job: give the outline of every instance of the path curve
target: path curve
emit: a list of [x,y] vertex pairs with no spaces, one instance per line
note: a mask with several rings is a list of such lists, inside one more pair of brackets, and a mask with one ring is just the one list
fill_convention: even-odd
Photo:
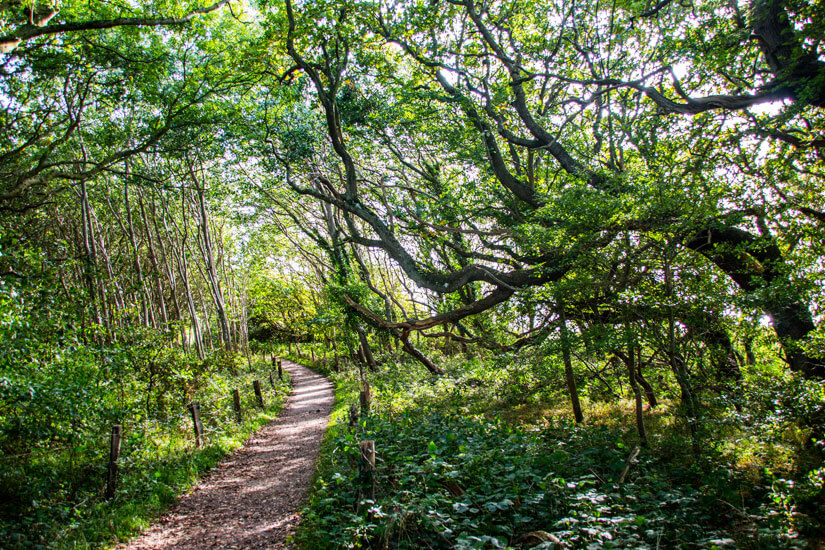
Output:
[[257,431],[244,446],[219,464],[190,493],[186,495],[160,520],[123,548],[129,550],[209,549],[288,549],[287,536],[293,533],[299,521],[298,511],[305,498],[313,475],[322,437],[328,424],[333,405],[333,385],[325,378],[294,362],[283,360],[283,366],[292,376],[293,393],[276,420]]

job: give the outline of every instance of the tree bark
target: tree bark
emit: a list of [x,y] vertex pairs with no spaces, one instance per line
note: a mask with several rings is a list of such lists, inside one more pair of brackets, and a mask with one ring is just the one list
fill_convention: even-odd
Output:
[[[225,303],[219,280],[214,257],[213,245],[210,237],[207,212],[203,187],[197,189],[200,220],[199,227],[202,235],[199,240],[208,276],[208,280],[214,303],[219,324],[222,343],[227,350],[232,350],[232,342],[228,320],[226,312]],[[194,177],[194,172],[191,168]]]
[[360,345],[364,359],[370,370],[374,372],[378,370],[376,362],[371,351],[366,332],[363,327],[359,324],[357,328]]
[[93,319],[96,324],[101,325],[101,320],[98,306],[97,293],[97,287],[95,274],[96,266],[96,256],[90,216],[90,206],[88,198],[88,191],[85,179],[81,180],[81,230],[84,255],[84,276],[92,310]]
[[410,342],[407,334],[402,333],[395,333],[397,338],[399,339],[402,345],[402,349],[408,354],[420,363],[431,373],[437,375],[443,375],[444,371],[436,365],[417,348]]
[[628,375],[632,391],[634,396],[635,408],[635,414],[637,430],[640,439],[641,445],[646,446],[648,445],[646,429],[644,421],[642,394],[640,387],[637,380],[636,371],[636,353],[637,347],[631,346],[628,351],[629,361],[624,362],[628,371]]
[[703,255],[716,265],[743,289],[749,292],[761,291],[763,309],[771,318],[775,332],[783,348],[789,368],[810,379],[819,380],[825,378],[825,362],[807,355],[798,343],[816,328],[807,306],[801,302],[794,291],[794,286],[784,272],[786,268],[779,248],[772,239],[760,238],[738,228],[721,226],[702,230],[683,242],[684,246]]
[[571,402],[576,423],[582,423],[584,419],[578,395],[575,378],[572,366],[569,337],[565,312],[564,311],[564,304],[560,302],[559,306],[561,346],[565,371],[565,378]]
[[[152,306],[150,294],[144,278],[136,234],[131,213],[131,207],[129,198],[128,183],[124,182],[124,203],[128,234],[134,256],[133,260],[138,283],[140,287],[140,291],[144,325],[148,327],[156,327],[155,317]],[[128,162],[125,176],[129,176]]]
[[181,204],[184,215],[181,225],[182,229],[172,217],[172,222],[175,226],[180,237],[179,247],[176,251],[176,257],[179,274],[184,286],[185,297],[192,325],[194,339],[197,352],[200,359],[205,359],[205,352],[199,319],[190,283],[189,272],[189,268],[187,256],[187,246],[188,234],[187,219],[185,215],[186,206],[185,199],[182,198]]
[[697,431],[697,411],[694,394],[691,387],[688,373],[683,359],[676,348],[675,331],[675,317],[672,303],[674,291],[673,286],[673,278],[671,262],[673,253],[669,250],[665,254],[664,274],[665,278],[665,294],[668,322],[667,328],[668,334],[667,354],[671,368],[677,380],[681,394],[681,403],[685,413],[691,435],[695,442]]
[[139,202],[143,223],[145,228],[150,261],[153,271],[153,278],[155,282],[155,289],[162,322],[164,326],[169,322],[165,296],[162,283],[162,274],[160,269],[154,242],[152,235],[152,226],[149,222],[143,194],[139,189],[138,191]]
[[658,404],[653,388],[644,377],[642,371],[642,362],[641,351],[637,352],[636,374],[636,378],[643,389],[650,408],[655,408]]

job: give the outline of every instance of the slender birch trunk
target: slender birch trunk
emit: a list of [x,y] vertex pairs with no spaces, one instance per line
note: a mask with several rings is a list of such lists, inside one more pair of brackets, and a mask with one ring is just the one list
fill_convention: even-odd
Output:
[[[134,256],[134,264],[141,297],[142,313],[145,326],[150,327],[157,327],[149,293],[143,273],[140,257],[140,252],[137,240],[136,232],[134,227],[129,196],[129,187],[128,183],[124,182],[124,205],[127,224],[128,234]],[[129,169],[127,163],[127,178],[129,174]]]
[[149,222],[143,194],[138,188],[138,199],[143,223],[146,233],[150,264],[152,265],[153,273],[152,277],[155,282],[155,290],[160,313],[163,326],[166,326],[169,320],[167,310],[166,301],[161,278],[162,274],[160,269],[154,242],[152,235],[152,227]]

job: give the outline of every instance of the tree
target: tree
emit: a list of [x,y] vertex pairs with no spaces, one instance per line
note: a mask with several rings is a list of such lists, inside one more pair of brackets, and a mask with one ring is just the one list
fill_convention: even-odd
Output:
[[[99,11],[107,12],[112,8],[108,6],[95,6],[91,8],[81,3],[65,5],[59,8],[47,5],[41,6],[29,5],[25,7],[21,1],[11,1],[3,5],[3,22],[7,33],[0,37],[0,53],[9,53],[26,41],[38,37],[122,27],[170,27],[187,23],[197,16],[215,11],[229,4],[228,0],[222,0],[211,5],[195,8],[179,16],[154,17],[148,14],[144,16],[132,17],[121,16],[108,18],[95,18]],[[60,21],[62,17],[61,12],[69,14],[70,20]],[[127,13],[133,10],[123,9]]]
[[[339,166],[316,164],[306,175],[311,184],[298,184],[295,162],[287,170],[289,184],[298,193],[315,198],[341,211],[348,242],[388,254],[414,283],[434,293],[462,295],[461,305],[426,318],[393,322],[353,301],[350,305],[371,322],[407,333],[457,321],[502,304],[527,288],[548,285],[579,269],[589,269],[611,248],[665,231],[678,245],[702,254],[742,287],[770,315],[791,367],[813,378],[823,374],[822,362],[805,354],[798,342],[814,329],[805,290],[792,283],[792,268],[780,247],[781,237],[755,233],[766,221],[760,212],[736,208],[752,191],[752,179],[737,173],[740,167],[731,157],[735,148],[748,147],[753,158],[757,153],[743,137],[762,131],[746,108],[782,97],[793,101],[776,120],[804,120],[821,116],[815,91],[820,62],[803,62],[808,26],[794,35],[803,49],[777,53],[773,31],[786,36],[794,19],[813,7],[755,3],[750,27],[764,34],[758,44],[741,43],[738,49],[721,48],[740,39],[745,28],[732,7],[706,3],[693,7],[693,17],[683,17],[683,7],[669,3],[640,14],[634,5],[594,2],[583,4],[548,3],[530,7],[517,2],[482,4],[468,1],[437,3],[425,10],[400,1],[391,11],[357,3],[322,4],[296,12],[291,2],[286,2],[286,51],[314,87],[330,144]],[[754,75],[769,92],[723,93],[728,82],[745,82]],[[683,82],[674,68],[682,65],[691,77]],[[617,53],[616,44],[628,44],[632,55]],[[774,26],[761,15],[782,13]],[[701,264],[701,258],[679,255],[690,264]],[[702,99],[692,99],[699,90],[715,92]],[[663,112],[694,113],[692,120]],[[667,100],[671,90],[683,99]],[[710,46],[699,46],[710,32]]]

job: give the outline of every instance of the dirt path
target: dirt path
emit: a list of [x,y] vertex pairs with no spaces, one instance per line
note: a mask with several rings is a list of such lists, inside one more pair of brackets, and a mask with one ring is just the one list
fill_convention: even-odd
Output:
[[286,542],[287,536],[293,533],[298,523],[298,510],[304,500],[313,474],[322,436],[328,423],[333,404],[333,390],[328,380],[300,365],[284,360],[282,365],[292,375],[293,393],[278,419],[256,432],[245,446],[221,463],[202,480],[191,493],[186,495],[160,520],[124,548],[133,550],[152,549],[212,548],[233,549],[289,548]]

